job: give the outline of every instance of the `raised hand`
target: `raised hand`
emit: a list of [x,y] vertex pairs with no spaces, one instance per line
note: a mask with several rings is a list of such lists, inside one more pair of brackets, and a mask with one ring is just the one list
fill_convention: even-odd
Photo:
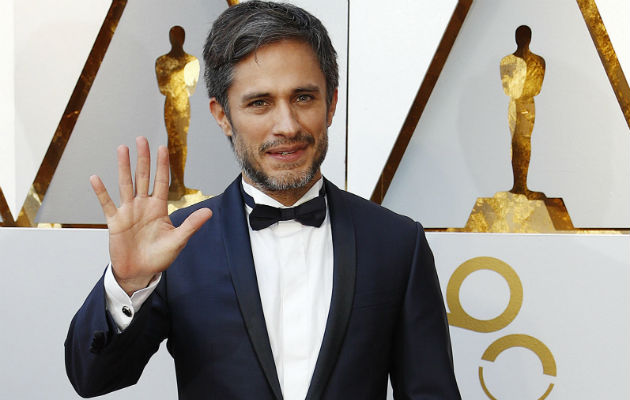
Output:
[[128,295],[147,286],[154,276],[168,268],[193,234],[212,216],[212,211],[207,208],[200,209],[192,213],[179,227],[175,228],[168,217],[167,206],[169,183],[169,168],[168,151],[165,146],[159,146],[153,193],[148,195],[150,176],[150,153],[147,139],[139,136],[136,140],[137,152],[137,164],[135,174],[135,195],[130,165],[129,150],[126,146],[119,146],[117,150],[120,199],[120,207],[116,207],[100,178],[94,175],[90,177],[90,182],[105,214],[109,232],[109,250],[114,274],[119,284]]

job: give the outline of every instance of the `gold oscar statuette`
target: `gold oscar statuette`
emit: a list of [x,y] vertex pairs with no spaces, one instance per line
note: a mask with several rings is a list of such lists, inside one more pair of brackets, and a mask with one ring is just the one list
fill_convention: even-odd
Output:
[[164,119],[167,132],[171,182],[169,188],[169,212],[195,203],[210,197],[204,195],[198,190],[187,188],[184,183],[184,173],[187,155],[187,138],[190,122],[190,102],[189,98],[194,92],[199,77],[200,67],[198,59],[184,51],[185,31],[181,26],[173,26],[170,30],[169,34],[171,49],[168,53],[161,56],[156,60],[155,69],[160,92],[165,96],[164,113]]
[[463,231],[482,232],[515,232],[524,233],[551,232],[574,229],[571,219],[561,198],[547,198],[544,193],[530,190],[527,185],[527,178],[531,155],[531,139],[535,118],[535,106],[534,97],[540,93],[545,73],[545,59],[531,52],[529,46],[532,34],[531,29],[523,24],[517,28],[515,34],[517,48],[514,53],[506,56],[500,61],[500,73],[504,92],[510,99],[508,109],[508,120],[511,137],[511,157],[513,177],[513,187],[507,192],[498,192],[491,198],[478,198]]

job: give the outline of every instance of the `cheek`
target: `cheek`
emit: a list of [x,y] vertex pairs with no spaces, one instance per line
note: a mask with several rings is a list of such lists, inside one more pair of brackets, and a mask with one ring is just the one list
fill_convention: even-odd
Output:
[[240,136],[240,140],[249,148],[258,148],[262,142],[263,143],[267,136],[267,132],[270,132],[271,130],[264,118],[246,117],[248,118],[241,118],[238,122],[233,125],[234,129],[234,136]]
[[260,150],[261,142],[252,141],[250,137],[241,133],[238,129],[233,137],[234,149],[238,157],[242,159],[247,159],[250,164],[258,164],[261,159]]
[[322,113],[319,109],[317,112],[310,112],[303,115],[301,119],[300,124],[312,134],[316,136],[320,136],[323,131],[325,131],[328,126],[328,122],[327,113]]

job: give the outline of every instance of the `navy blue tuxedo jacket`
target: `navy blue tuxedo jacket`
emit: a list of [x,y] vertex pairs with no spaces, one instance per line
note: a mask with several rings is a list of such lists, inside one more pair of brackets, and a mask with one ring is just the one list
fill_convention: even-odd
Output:
[[[195,209],[208,206],[215,214],[190,240],[126,330],[119,333],[106,309],[102,277],[73,319],[65,342],[67,374],[78,393],[85,397],[103,394],[136,383],[145,365],[164,339],[175,362],[179,399],[261,400],[282,398],[259,295],[242,197],[239,177],[220,195],[172,214],[173,224],[178,225]],[[331,223],[334,252],[333,293],[323,341],[306,399],[385,400],[388,373],[397,399],[460,399],[454,375],[447,320],[432,255],[420,224],[344,191],[325,181]]]

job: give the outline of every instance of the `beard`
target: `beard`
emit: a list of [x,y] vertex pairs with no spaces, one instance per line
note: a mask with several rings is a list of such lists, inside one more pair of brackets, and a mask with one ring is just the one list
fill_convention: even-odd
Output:
[[286,165],[285,170],[279,171],[273,176],[268,174],[256,163],[255,154],[259,154],[264,155],[267,150],[276,146],[300,144],[315,145],[315,140],[312,135],[301,132],[291,139],[286,138],[271,140],[260,145],[258,149],[251,149],[244,143],[237,131],[233,129],[232,141],[231,142],[236,159],[245,175],[260,189],[264,191],[284,191],[302,188],[311,182],[317,173],[327,153],[328,143],[327,130],[323,133],[322,138],[317,145],[315,149],[315,154],[311,162],[307,169],[302,171],[296,170],[299,165]]

